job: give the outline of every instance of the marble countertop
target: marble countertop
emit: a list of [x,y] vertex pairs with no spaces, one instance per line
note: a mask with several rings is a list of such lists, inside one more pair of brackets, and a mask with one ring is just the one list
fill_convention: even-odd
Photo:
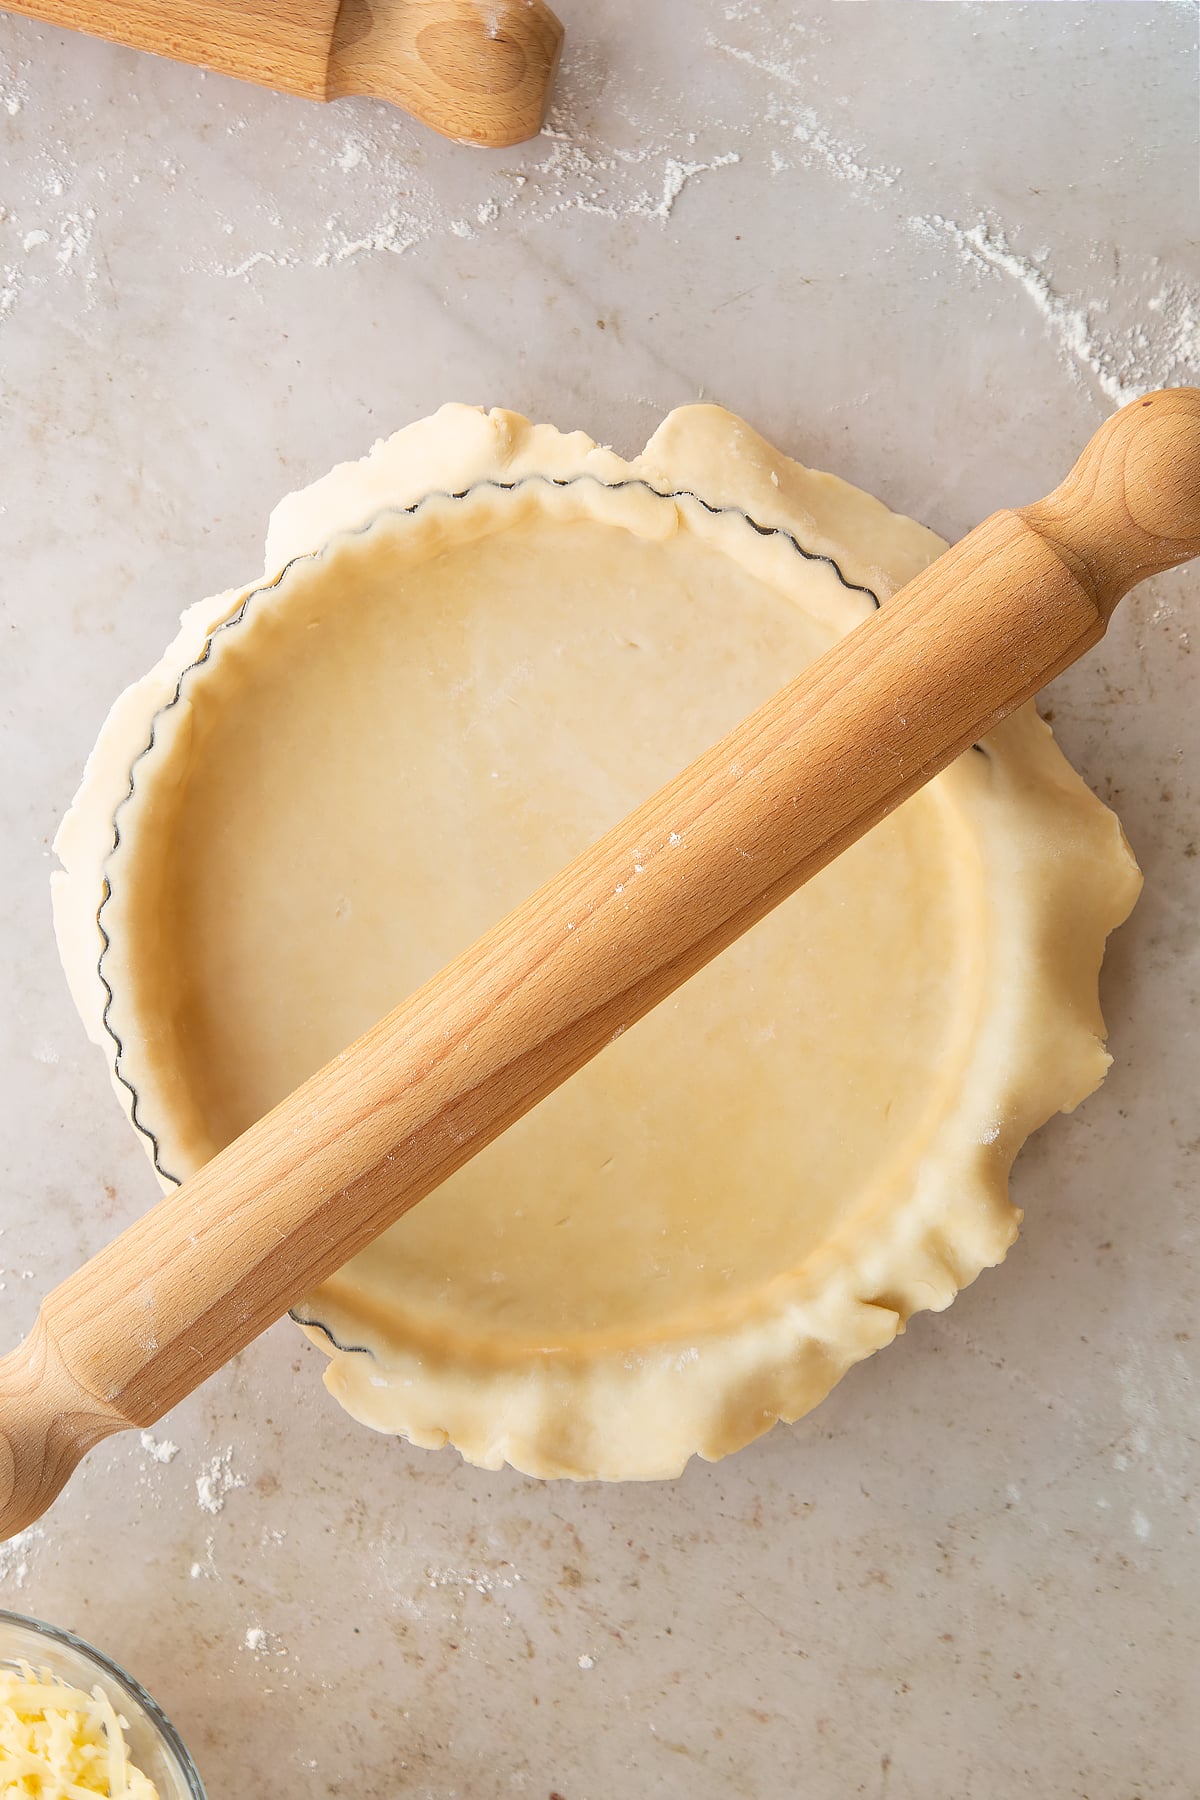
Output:
[[[48,898],[51,840],[109,701],[159,654],[184,603],[256,573],[267,512],[281,494],[450,397],[504,404],[635,451],[668,407],[704,395],[729,405],[802,460],[833,468],[950,535],[1053,484],[1115,401],[1200,369],[1196,9],[1185,5],[808,5],[560,0],[569,42],[550,127],[535,143],[498,154],[453,147],[372,101],[316,107],[10,18],[0,18],[0,351],[3,583],[3,1167],[0,1294],[6,1347],[31,1324],[40,1294],[151,1202],[154,1185],[72,1008],[53,945]],[[1014,1170],[1025,1230],[1006,1264],[847,1378],[816,1414],[674,1484],[602,1488],[483,1473],[356,1428],[320,1388],[323,1359],[290,1326],[277,1327],[155,1432],[100,1447],[44,1524],[0,1551],[0,1603],[76,1627],[143,1677],[182,1729],[213,1795],[446,1799],[775,1798],[1192,1800],[1199,1763],[1197,1084],[1200,720],[1190,639],[1200,626],[1195,568],[1139,589],[1095,654],[1047,695],[1064,749],[1122,817],[1146,874],[1145,897],[1112,946],[1102,989],[1116,1063],[1102,1092],[1037,1136]]]

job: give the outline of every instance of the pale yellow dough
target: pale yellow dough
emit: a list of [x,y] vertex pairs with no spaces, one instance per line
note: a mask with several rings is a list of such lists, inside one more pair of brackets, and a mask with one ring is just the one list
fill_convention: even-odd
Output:
[[[57,843],[56,927],[75,998],[165,1182],[195,1168],[798,670],[939,552],[939,539],[842,482],[790,463],[729,413],[707,406],[672,413],[634,463],[511,414],[450,406],[282,504],[271,523],[265,581],[193,607],[163,661],[114,706]],[[1105,936],[1135,900],[1139,876],[1114,816],[1089,793],[1028,707],[933,783],[339,1273],[298,1309],[331,1360],[326,1382],[355,1417],[423,1444],[453,1443],[475,1463],[582,1477],[669,1476],[696,1453],[715,1458],[817,1403],[846,1369],[1005,1255],[1019,1216],[1007,1199],[1008,1168],[1029,1131],[1094,1088],[1107,1065],[1096,987]]]

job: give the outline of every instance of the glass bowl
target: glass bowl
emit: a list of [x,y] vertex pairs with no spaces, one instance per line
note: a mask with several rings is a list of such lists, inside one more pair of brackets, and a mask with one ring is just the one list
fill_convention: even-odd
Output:
[[206,1800],[204,1787],[178,1734],[150,1695],[115,1663],[71,1633],[32,1618],[0,1609],[0,1668],[13,1669],[24,1660],[36,1670],[45,1669],[62,1681],[90,1692],[97,1684],[108,1694],[117,1712],[129,1722],[126,1737],[132,1761],[156,1786],[160,1800]]

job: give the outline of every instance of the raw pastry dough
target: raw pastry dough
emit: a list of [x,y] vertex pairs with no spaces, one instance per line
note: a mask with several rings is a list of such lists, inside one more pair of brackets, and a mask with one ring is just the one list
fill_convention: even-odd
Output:
[[[269,531],[266,580],[193,607],[160,664],[116,702],[57,843],[56,925],[75,999],[165,1183],[184,1177],[932,559],[941,541],[840,480],[796,466],[722,409],[692,406],[670,415],[635,462],[510,414],[449,406],[280,505]],[[1071,771],[1031,706],[1004,724],[311,1296],[297,1314],[331,1357],[327,1385],[358,1419],[489,1466],[604,1479],[672,1475],[695,1453],[716,1458],[817,1403],[848,1367],[1005,1255],[1020,1218],[1006,1197],[1009,1165],[1028,1132],[1096,1087],[1107,1065],[1095,987],[1106,934],[1132,907],[1139,877],[1116,820]]]

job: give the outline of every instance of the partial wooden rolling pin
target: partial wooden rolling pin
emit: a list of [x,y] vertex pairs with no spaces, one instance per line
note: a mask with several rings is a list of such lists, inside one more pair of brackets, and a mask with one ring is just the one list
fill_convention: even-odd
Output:
[[42,1514],[87,1449],[118,1430],[148,1427],[386,1227],[1101,637],[1117,602],[1136,582],[1200,554],[1200,390],[1176,388],[1127,405],[1097,432],[1067,480],[1043,502],[995,514],[412,997],[48,1295],[28,1340],[0,1363],[0,1534],[10,1535]]
[[505,147],[535,136],[542,125],[562,43],[562,25],[543,0],[10,0],[6,9],[319,101],[360,94],[390,100],[445,137],[478,146]]

